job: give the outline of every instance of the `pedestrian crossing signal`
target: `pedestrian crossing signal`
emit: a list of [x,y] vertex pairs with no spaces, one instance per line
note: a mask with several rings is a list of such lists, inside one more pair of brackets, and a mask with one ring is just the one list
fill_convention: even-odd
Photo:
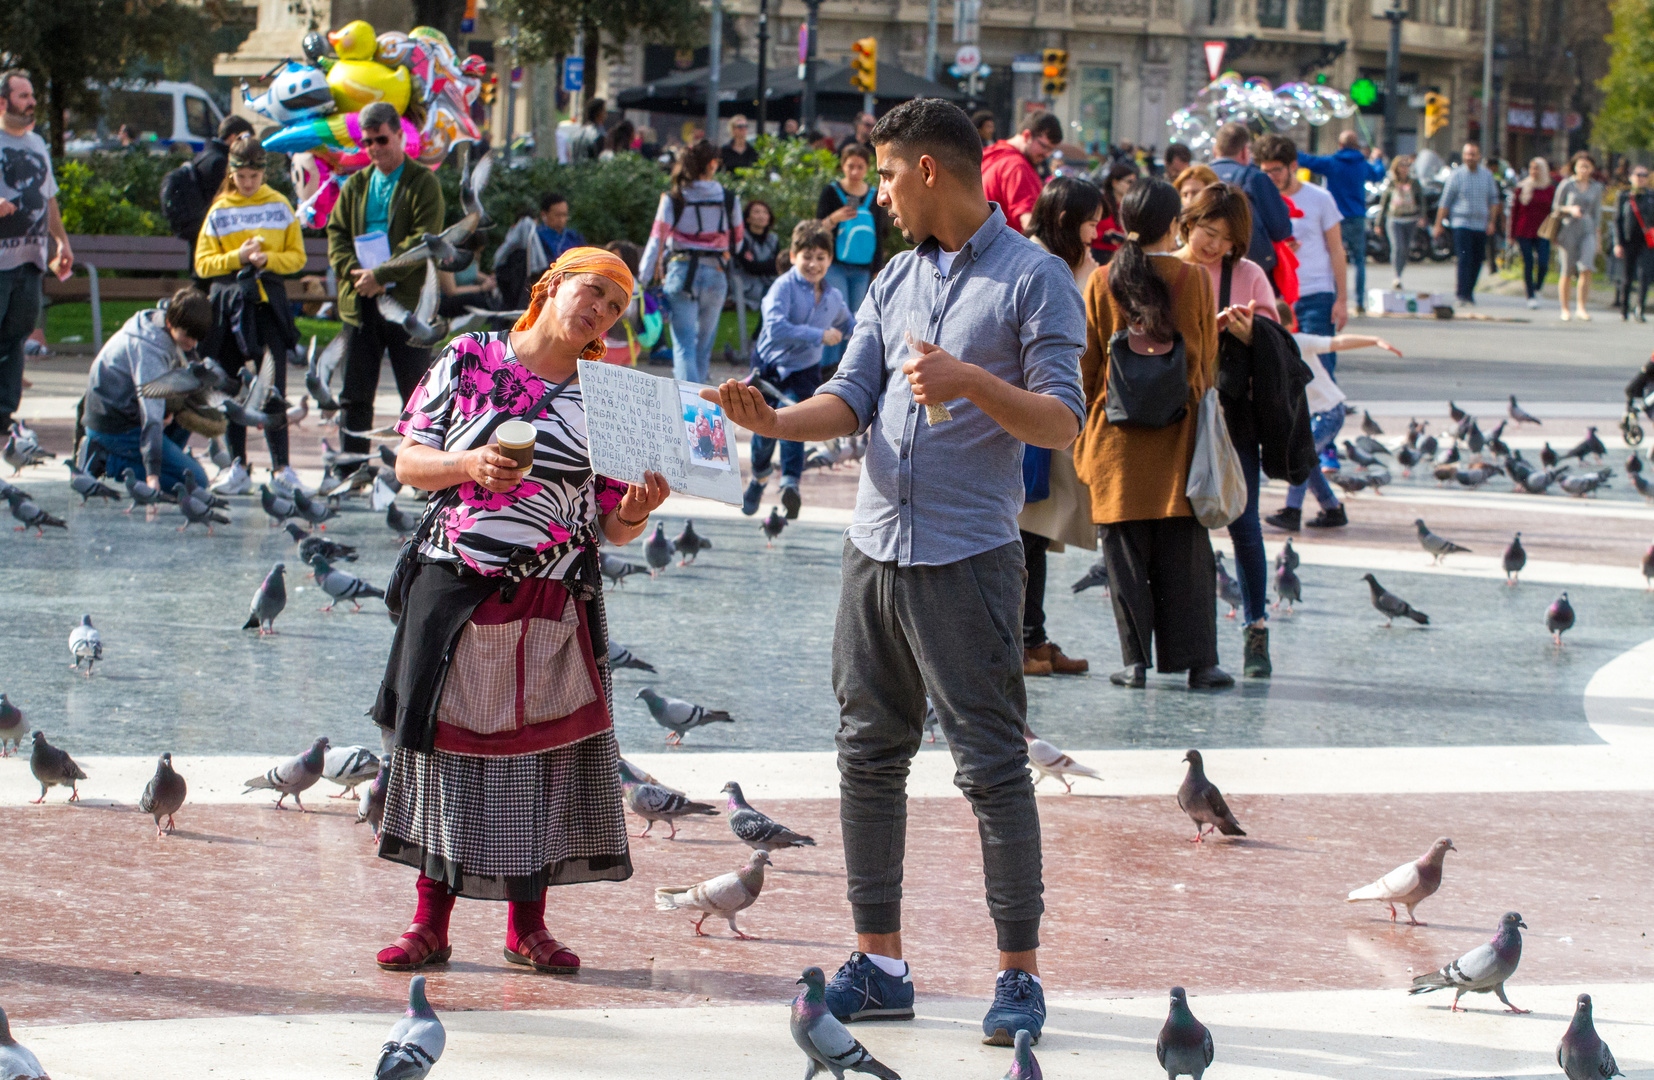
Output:
[[1451,100],[1446,96],[1432,91],[1425,94],[1425,118],[1424,133],[1427,138],[1433,136],[1449,125]]
[[1042,81],[1042,92],[1045,97],[1052,98],[1066,91],[1068,75],[1068,51],[1061,49],[1044,49],[1043,54]]
[[851,84],[853,89],[866,94],[876,93],[877,79],[877,40],[873,36],[853,41],[851,61]]

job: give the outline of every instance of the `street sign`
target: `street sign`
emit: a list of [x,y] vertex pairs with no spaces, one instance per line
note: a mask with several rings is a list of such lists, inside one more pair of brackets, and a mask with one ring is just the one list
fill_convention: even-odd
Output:
[[1038,54],[1015,54],[1011,62],[1011,71],[1015,74],[1041,74],[1043,70],[1043,57]]
[[980,48],[976,45],[962,45],[956,50],[955,62],[957,66],[969,70],[974,69],[982,63]]
[[583,90],[584,74],[584,58],[570,57],[564,60],[563,83],[563,90],[567,93],[576,93]]
[[1209,80],[1215,80],[1221,70],[1223,61],[1227,46],[1226,41],[1205,41],[1203,47],[1209,75]]

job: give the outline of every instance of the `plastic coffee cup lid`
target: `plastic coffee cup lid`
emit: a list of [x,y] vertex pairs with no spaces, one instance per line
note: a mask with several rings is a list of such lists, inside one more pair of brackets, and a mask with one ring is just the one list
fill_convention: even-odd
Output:
[[537,439],[537,430],[533,425],[523,421],[513,420],[502,423],[496,430],[496,436],[500,445],[519,447],[533,445]]

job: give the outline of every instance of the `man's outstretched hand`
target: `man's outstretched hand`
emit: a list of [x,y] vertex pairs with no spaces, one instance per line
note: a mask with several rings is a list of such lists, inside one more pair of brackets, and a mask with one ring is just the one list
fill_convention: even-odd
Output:
[[719,405],[733,423],[755,434],[767,437],[777,437],[777,414],[757,388],[730,378],[715,389],[702,389],[699,394],[703,399]]

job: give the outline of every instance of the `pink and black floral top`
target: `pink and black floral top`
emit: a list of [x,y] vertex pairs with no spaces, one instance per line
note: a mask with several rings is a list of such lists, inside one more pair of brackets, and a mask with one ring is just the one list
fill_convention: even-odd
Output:
[[[585,414],[578,383],[569,383],[532,421],[538,431],[534,465],[527,477],[509,493],[494,493],[469,480],[458,487],[458,503],[443,510],[421,553],[432,559],[459,559],[479,574],[499,574],[521,549],[543,551],[564,543],[620,504],[626,485],[593,474],[587,450]],[[442,450],[463,451],[490,443],[500,422],[521,418],[553,386],[521,365],[510,348],[509,332],[468,334],[454,340],[427,373],[410,398],[396,430],[422,444]],[[577,556],[573,551],[539,574],[561,579]]]

